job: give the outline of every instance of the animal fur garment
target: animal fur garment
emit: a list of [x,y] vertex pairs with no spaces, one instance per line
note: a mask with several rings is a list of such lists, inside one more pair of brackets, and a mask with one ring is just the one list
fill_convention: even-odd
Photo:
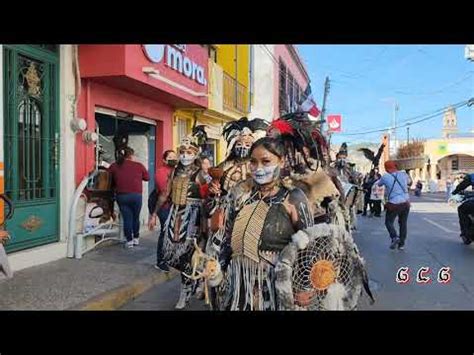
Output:
[[324,170],[318,169],[317,171],[304,175],[294,175],[292,181],[293,179],[293,186],[301,188],[305,192],[307,196],[309,201],[314,204],[319,204],[327,197],[331,197],[335,198],[339,197],[339,191],[330,177]]
[[345,310],[344,305],[344,300],[347,296],[347,291],[345,287],[341,284],[336,282],[332,284],[328,287],[326,296],[322,302],[322,305],[325,310]]

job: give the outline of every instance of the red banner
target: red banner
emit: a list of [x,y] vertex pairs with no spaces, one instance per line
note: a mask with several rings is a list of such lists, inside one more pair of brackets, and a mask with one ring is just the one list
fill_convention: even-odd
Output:
[[342,116],[340,115],[328,115],[327,117],[327,121],[329,129],[329,132],[337,133],[342,131]]

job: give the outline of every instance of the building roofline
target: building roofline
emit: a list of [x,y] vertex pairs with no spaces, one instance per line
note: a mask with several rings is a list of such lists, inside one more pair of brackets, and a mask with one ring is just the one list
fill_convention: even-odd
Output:
[[295,62],[300,70],[300,71],[308,82],[309,83],[310,82],[310,78],[305,65],[295,45],[286,45],[286,46]]

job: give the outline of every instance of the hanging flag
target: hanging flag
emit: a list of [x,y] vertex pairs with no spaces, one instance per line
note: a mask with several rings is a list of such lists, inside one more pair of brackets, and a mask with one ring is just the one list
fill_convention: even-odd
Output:
[[342,116],[340,115],[328,115],[327,117],[327,121],[329,129],[329,132],[341,132],[342,130]]
[[300,104],[299,107],[299,111],[306,112],[307,112],[312,116],[317,117],[319,116],[321,112],[318,108],[312,96],[310,84],[309,83],[303,95],[303,100]]

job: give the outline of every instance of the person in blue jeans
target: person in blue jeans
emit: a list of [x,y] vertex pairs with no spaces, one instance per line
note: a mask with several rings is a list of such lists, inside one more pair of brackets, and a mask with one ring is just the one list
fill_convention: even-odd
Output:
[[140,223],[139,218],[142,205],[142,201],[143,181],[149,181],[149,175],[147,169],[140,163],[134,160],[134,152],[132,148],[126,147],[122,151],[118,160],[110,166],[109,171],[112,175],[112,179],[117,201],[123,221],[123,229],[126,239],[125,248],[131,248],[139,244],[139,235]]
[[[408,187],[412,184],[412,180],[406,172],[402,171],[398,171],[395,162],[391,161],[387,161],[385,164],[385,170],[387,171],[377,183],[378,186],[385,186],[386,195],[386,202],[385,209],[386,211],[385,224],[391,239],[390,249],[394,249],[398,246],[399,251],[404,249],[407,236],[407,224],[410,208]],[[399,235],[394,226],[394,222],[398,216],[399,230]]]

